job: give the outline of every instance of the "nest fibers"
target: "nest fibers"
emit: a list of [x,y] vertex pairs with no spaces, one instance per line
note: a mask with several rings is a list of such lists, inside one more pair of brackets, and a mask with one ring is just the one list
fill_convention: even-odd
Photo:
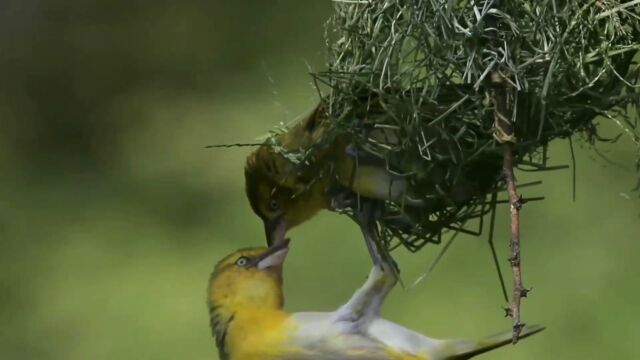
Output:
[[[597,1],[543,0],[514,1],[414,0],[335,0],[335,12],[328,24],[327,41],[330,57],[327,71],[313,74],[316,81],[329,87],[330,92],[326,98],[331,131],[327,132],[327,140],[348,131],[353,138],[359,161],[380,161],[390,172],[411,181],[412,196],[423,200],[424,206],[414,207],[388,202],[380,224],[382,237],[389,248],[401,244],[414,252],[429,242],[439,242],[442,231],[451,230],[480,233],[463,227],[469,219],[480,219],[495,206],[495,191],[503,185],[500,141],[513,142],[515,165],[546,169],[547,144],[555,138],[565,138],[584,133],[591,139],[597,139],[596,120],[614,122],[638,144],[636,112],[639,68],[633,60],[640,46],[640,1],[601,0]],[[506,134],[495,126],[495,82],[490,80],[498,75],[505,83],[512,110],[508,122],[513,131]],[[384,136],[372,136],[373,129]]]

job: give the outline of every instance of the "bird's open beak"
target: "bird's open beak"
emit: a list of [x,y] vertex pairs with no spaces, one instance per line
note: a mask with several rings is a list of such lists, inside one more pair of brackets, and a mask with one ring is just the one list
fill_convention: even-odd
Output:
[[285,239],[278,244],[271,247],[263,254],[257,259],[257,268],[261,270],[264,269],[281,266],[285,260],[289,249],[288,249],[289,239]]
[[286,220],[281,217],[273,219],[264,222],[265,232],[266,237],[268,246],[271,247],[281,244],[285,239],[287,229]]

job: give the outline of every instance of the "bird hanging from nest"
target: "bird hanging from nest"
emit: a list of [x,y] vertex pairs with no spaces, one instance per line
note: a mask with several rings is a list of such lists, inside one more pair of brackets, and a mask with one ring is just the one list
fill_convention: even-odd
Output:
[[[267,242],[270,246],[281,244],[284,240],[288,230],[310,219],[321,209],[341,210],[349,206],[353,208],[353,217],[362,230],[371,258],[375,264],[380,264],[382,255],[376,232],[376,221],[381,215],[381,202],[387,200],[412,200],[406,195],[407,185],[403,179],[396,179],[387,172],[384,167],[377,165],[356,164],[358,158],[349,153],[351,142],[350,136],[345,133],[330,139],[325,138],[328,124],[324,104],[321,102],[310,115],[287,131],[277,136],[272,143],[263,144],[247,158],[245,169],[246,194],[253,210],[263,220]],[[286,155],[294,152],[305,156],[304,162],[296,163]]]

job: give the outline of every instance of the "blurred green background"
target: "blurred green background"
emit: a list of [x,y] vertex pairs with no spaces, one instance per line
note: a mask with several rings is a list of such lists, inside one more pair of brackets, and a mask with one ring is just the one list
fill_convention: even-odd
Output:
[[[209,331],[205,295],[208,276],[216,261],[236,248],[263,244],[263,233],[243,194],[243,161],[251,149],[207,150],[207,144],[253,141],[276,124],[289,121],[309,110],[318,98],[307,74],[310,69],[322,69],[324,58],[323,24],[331,11],[331,1],[241,1],[3,0],[0,6],[0,317],[0,359],[217,359],[217,353]],[[625,138],[616,145],[600,145],[597,150],[616,162],[610,164],[584,143],[577,142],[577,201],[572,201],[571,170],[548,173],[519,173],[519,181],[543,179],[545,185],[521,191],[526,196],[546,195],[547,200],[526,205],[522,214],[524,282],[535,289],[523,305],[523,319],[548,326],[547,331],[518,345],[486,355],[485,359],[640,359],[640,330],[637,280],[640,275],[640,202],[633,188],[638,177],[633,168],[635,149]],[[433,275],[411,290],[396,289],[385,306],[386,317],[435,337],[477,337],[510,328],[510,320],[503,318],[503,303],[486,239],[459,236]],[[357,228],[341,215],[325,213],[290,233],[294,241],[285,272],[288,310],[334,310],[364,280],[370,264]],[[410,284],[424,271],[440,249],[434,246],[414,255],[397,251],[405,283]],[[498,217],[496,242],[508,281],[508,209],[502,206]],[[552,164],[570,164],[568,142],[559,140],[552,148]],[[603,132],[613,136],[615,128],[604,125]]]

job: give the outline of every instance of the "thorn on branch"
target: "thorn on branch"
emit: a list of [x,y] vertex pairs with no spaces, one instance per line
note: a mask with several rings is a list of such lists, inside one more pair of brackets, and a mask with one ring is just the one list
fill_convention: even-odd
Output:
[[511,265],[514,266],[519,266],[520,264],[520,259],[519,254],[514,254],[513,256],[508,259]]
[[513,311],[511,307],[509,306],[504,306],[503,309],[505,313],[504,317],[513,317]]
[[517,211],[521,210],[523,206],[527,201],[528,200],[524,199],[522,195],[520,194],[519,193],[518,198],[512,205]]

